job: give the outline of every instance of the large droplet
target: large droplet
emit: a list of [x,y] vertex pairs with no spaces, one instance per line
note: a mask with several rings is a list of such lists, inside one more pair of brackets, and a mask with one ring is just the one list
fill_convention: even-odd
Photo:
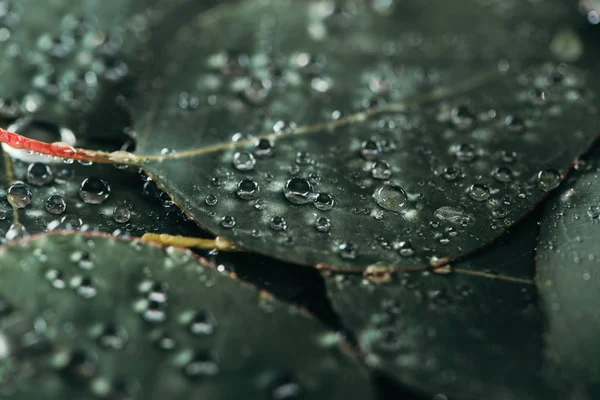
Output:
[[51,169],[48,165],[41,163],[33,163],[29,165],[26,175],[28,182],[33,185],[40,186],[46,185],[52,181],[54,177],[53,173]]
[[555,189],[559,185],[561,180],[561,176],[559,172],[555,169],[544,169],[539,172],[537,176],[538,184],[541,189],[545,191],[549,191]]
[[237,186],[237,190],[236,192],[238,197],[244,200],[252,200],[257,198],[259,194],[260,189],[258,183],[251,179],[247,178],[239,182]]
[[286,182],[284,189],[284,194],[287,199],[291,202],[295,204],[305,204],[311,202],[313,199],[313,188],[311,183],[307,180],[303,178],[298,177],[294,177]]
[[26,185],[21,182],[17,182],[10,186],[8,190],[7,197],[8,202],[15,208],[24,208],[28,206],[31,202],[32,194],[27,185]]
[[109,197],[110,193],[110,188],[109,184],[105,181],[99,178],[95,177],[90,177],[83,180],[80,186],[79,191],[80,196],[83,201],[88,204],[101,204]]
[[240,171],[250,171],[254,169],[256,163],[256,159],[251,153],[245,152],[236,152],[233,157],[233,164],[236,169]]
[[319,193],[315,196],[314,205],[318,210],[325,211],[332,209],[334,205],[334,200],[332,196],[330,194],[326,193]]
[[390,211],[397,212],[401,212],[408,199],[406,192],[400,186],[393,183],[387,183],[380,187],[374,192],[373,197],[378,205],[383,208]]
[[484,201],[490,198],[490,192],[489,188],[485,185],[480,183],[475,183],[470,186],[468,191],[469,195],[470,198],[476,201]]
[[63,197],[59,195],[51,195],[46,201],[45,207],[48,212],[52,214],[59,215],[63,213],[66,209],[67,205]]

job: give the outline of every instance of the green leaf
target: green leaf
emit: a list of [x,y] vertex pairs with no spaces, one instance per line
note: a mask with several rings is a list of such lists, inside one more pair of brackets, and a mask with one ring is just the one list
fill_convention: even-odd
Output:
[[[358,2],[343,2],[341,12],[316,3],[278,0],[235,3],[211,10],[180,29],[176,36],[163,38],[163,47],[157,45],[155,63],[132,102],[139,156],[130,162],[145,169],[201,226],[249,250],[293,262],[343,270],[363,270],[374,263],[402,269],[438,264],[482,247],[531,210],[559,182],[573,162],[595,138],[600,120],[595,107],[590,75],[578,68],[542,62],[578,58],[553,41],[582,47],[577,35],[549,28],[564,12],[562,1],[549,2],[542,7],[518,1],[514,10],[474,3],[459,9],[444,1],[397,5],[389,14]],[[512,27],[533,24],[527,34]],[[299,192],[286,194],[286,184]]]
[[355,334],[364,353],[367,365],[393,377],[403,385],[420,391],[429,399],[439,393],[451,399],[528,399],[553,398],[541,379],[543,318],[536,304],[536,294],[532,279],[534,274],[534,251],[537,229],[537,220],[529,218],[504,235],[499,241],[468,259],[450,266],[423,273],[407,273],[372,275],[365,277],[342,275],[326,277],[326,283],[330,299],[344,326]]
[[54,234],[15,243],[1,250],[0,288],[4,315],[0,322],[3,361],[0,366],[3,393],[12,393],[15,399],[117,398],[172,399],[178,398],[269,399],[295,399],[301,396],[313,399],[374,398],[369,383],[362,367],[342,353],[340,337],[303,313],[198,262],[190,252],[172,248],[168,249],[91,234]]
[[598,244],[600,233],[598,218],[600,214],[600,193],[598,179],[600,156],[600,149],[596,146],[594,150],[578,164],[578,169],[564,184],[561,189],[548,203],[540,234],[537,263],[537,283],[547,321],[547,356],[545,371],[549,380],[565,390],[565,397],[592,399],[600,396],[600,366],[597,361],[600,355],[597,334],[600,328],[600,316],[597,305],[600,291],[600,274]]

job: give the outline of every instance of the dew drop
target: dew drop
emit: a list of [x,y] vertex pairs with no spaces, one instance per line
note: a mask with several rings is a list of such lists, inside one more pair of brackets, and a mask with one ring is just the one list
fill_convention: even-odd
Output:
[[303,152],[298,152],[296,155],[296,164],[303,166],[311,164],[312,162],[310,155],[308,152],[302,151]]
[[96,284],[94,278],[87,276],[81,276],[77,275],[72,278],[70,282],[70,286],[74,289],[77,294],[82,297],[88,299],[96,296],[97,292]]
[[131,212],[130,211],[126,206],[121,205],[116,207],[115,207],[113,211],[113,218],[115,222],[123,224],[129,222],[131,216]]
[[516,160],[517,156],[517,154],[515,151],[511,151],[503,150],[501,153],[501,158],[503,162],[508,163],[512,163]]
[[507,116],[504,120],[504,123],[508,130],[512,132],[521,133],[525,131],[525,123],[521,117],[510,115],[511,116]]
[[256,163],[256,159],[251,153],[245,152],[236,152],[233,157],[233,164],[236,169],[240,171],[250,171],[254,169]]
[[383,208],[389,211],[397,212],[401,212],[408,199],[405,191],[398,185],[391,183],[387,183],[380,187],[374,192],[373,197],[378,205]]
[[27,185],[21,182],[17,182],[10,186],[8,190],[7,197],[8,202],[15,208],[24,208],[28,206],[31,202],[32,198],[32,194]]
[[460,144],[456,147],[455,151],[455,155],[457,160],[463,162],[469,162],[473,160],[475,156],[475,149],[473,145],[464,143],[465,144]]
[[381,146],[379,142],[373,139],[362,141],[360,153],[363,158],[367,160],[373,160],[382,152]]
[[79,194],[81,198],[85,203],[90,204],[101,204],[109,197],[110,193],[110,188],[109,184],[105,181],[99,178],[95,177],[90,177],[83,180],[80,186],[79,190]]
[[216,326],[216,321],[213,315],[207,312],[203,311],[198,311],[192,318],[188,325],[188,329],[192,334],[197,336],[204,335],[208,335],[212,334],[215,330]]
[[334,205],[334,200],[332,196],[330,194],[326,193],[318,193],[315,197],[314,203],[313,203],[316,208],[322,211],[326,211],[332,209]]
[[229,229],[234,227],[236,223],[235,218],[232,216],[227,215],[221,218],[221,226],[224,228]]
[[390,165],[385,161],[375,161],[372,165],[371,172],[372,176],[376,179],[386,180],[390,178],[392,173]]
[[270,400],[300,400],[303,396],[304,391],[300,385],[295,377],[289,372],[284,372],[279,374],[275,379],[271,385],[270,394]]
[[502,166],[493,170],[492,175],[496,180],[503,183],[507,183],[512,181],[513,179],[513,172],[511,168],[506,166]]
[[538,106],[546,103],[547,99],[547,92],[544,91],[540,89],[534,89],[530,91],[530,96],[532,104]]
[[284,195],[291,203],[296,204],[305,204],[311,202],[313,199],[313,188],[311,183],[307,180],[299,177],[295,177],[288,180],[285,185],[284,190]]
[[193,356],[191,360],[184,366],[183,371],[186,377],[192,380],[196,380],[200,379],[204,377],[213,376],[219,372],[219,368],[211,355],[205,351],[200,352],[196,352]]
[[446,168],[445,168],[442,174],[443,178],[448,181],[452,181],[457,180],[460,174],[460,170],[458,168],[452,167],[448,167]]
[[401,256],[405,257],[409,257],[413,255],[414,255],[414,249],[410,241],[401,241],[399,242],[394,243],[394,248]]
[[357,245],[352,242],[345,242],[339,245],[340,256],[345,259],[355,259],[357,256]]
[[238,197],[244,200],[252,200],[257,198],[259,194],[260,189],[258,183],[253,180],[249,178],[246,178],[239,182],[237,186],[237,190],[236,193]]
[[544,169],[539,172],[537,176],[538,184],[541,189],[545,191],[549,191],[554,189],[559,186],[561,180],[561,176],[559,172],[555,169]]
[[598,219],[600,216],[600,206],[594,205],[589,207],[587,211],[588,216],[593,219]]
[[273,131],[277,134],[289,134],[293,133],[296,129],[297,127],[295,123],[290,121],[289,121],[280,120],[275,123],[273,127]]
[[476,184],[472,184],[469,188],[469,197],[474,200],[479,202],[484,201],[490,198],[490,192],[489,188],[485,185],[480,183],[474,183]]
[[316,229],[320,232],[329,232],[331,228],[331,223],[329,219],[325,217],[318,217],[315,224]]
[[270,156],[274,153],[275,144],[273,140],[265,138],[255,140],[254,147],[254,154],[258,157],[265,157]]
[[103,327],[97,339],[98,344],[102,347],[115,350],[119,350],[123,348],[128,338],[127,332],[122,328],[112,324],[108,324]]
[[465,105],[461,105],[452,109],[450,117],[453,125],[457,130],[465,130],[470,129],[473,125],[475,121],[475,115],[473,111],[469,107]]
[[51,169],[48,165],[41,163],[33,163],[28,166],[26,176],[28,182],[33,185],[40,186],[46,185],[52,181],[54,177],[53,173]]
[[252,80],[243,91],[242,94],[243,99],[251,105],[256,106],[260,106],[265,104],[268,100],[272,85],[270,81],[266,80],[252,79]]
[[284,218],[280,216],[275,216],[270,220],[269,224],[270,228],[276,231],[282,231],[287,229],[287,224]]
[[205,197],[205,203],[209,206],[215,206],[218,202],[218,200],[217,196],[210,194]]

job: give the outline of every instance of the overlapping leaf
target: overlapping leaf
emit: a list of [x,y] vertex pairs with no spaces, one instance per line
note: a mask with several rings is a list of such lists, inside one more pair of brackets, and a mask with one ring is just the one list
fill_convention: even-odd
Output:
[[1,250],[0,289],[3,307],[0,327],[3,346],[0,390],[16,399],[117,398],[172,399],[208,398],[246,399],[345,398],[369,399],[373,396],[365,372],[341,351],[339,337],[323,328],[317,321],[213,269],[204,267],[188,252],[171,249],[166,251],[157,247],[100,236],[62,234],[46,236],[15,243]]

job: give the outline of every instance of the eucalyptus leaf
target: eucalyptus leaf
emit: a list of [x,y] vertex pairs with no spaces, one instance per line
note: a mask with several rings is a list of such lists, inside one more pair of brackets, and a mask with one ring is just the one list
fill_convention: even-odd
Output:
[[458,263],[423,273],[405,273],[359,276],[334,274],[325,278],[329,297],[345,328],[355,333],[367,365],[393,377],[403,385],[423,393],[426,399],[439,394],[451,399],[525,399],[556,398],[544,383],[541,374],[543,359],[543,317],[537,306],[534,282],[534,249],[538,225],[536,219],[528,218],[504,235],[498,242]]
[[3,350],[0,365],[0,391],[14,399],[121,398],[165,399],[219,398],[228,399],[294,399],[302,397],[318,399],[374,398],[368,379],[360,365],[344,354],[340,337],[303,313],[214,269],[203,266],[189,251],[169,249],[97,235],[83,234],[53,234],[13,243],[1,249],[0,289],[4,314],[0,321],[0,335]]
[[598,218],[600,214],[600,186],[598,182],[600,170],[600,149],[596,146],[594,150],[580,161],[578,168],[548,203],[540,235],[537,263],[537,283],[547,320],[547,359],[545,370],[550,381],[565,388],[565,397],[592,399],[600,397],[600,364],[596,361],[600,355],[597,334],[600,328],[600,315],[597,305],[600,288],[600,266],[598,262],[600,255],[597,244],[600,233]]
[[198,224],[246,249],[288,261],[341,270],[361,270],[378,263],[397,269],[439,264],[482,247],[531,210],[551,190],[557,186],[574,160],[595,139],[600,120],[595,105],[592,77],[584,70],[556,62],[577,60],[583,53],[582,43],[573,32],[553,28],[565,9],[562,1],[546,2],[543,7],[529,2],[511,2],[511,6],[488,5],[475,1],[461,8],[444,1],[394,3],[389,10],[350,0],[335,8],[331,2],[261,1],[230,3],[201,15],[154,49],[155,61],[130,104],[137,136],[137,157],[129,162],[145,169]]

